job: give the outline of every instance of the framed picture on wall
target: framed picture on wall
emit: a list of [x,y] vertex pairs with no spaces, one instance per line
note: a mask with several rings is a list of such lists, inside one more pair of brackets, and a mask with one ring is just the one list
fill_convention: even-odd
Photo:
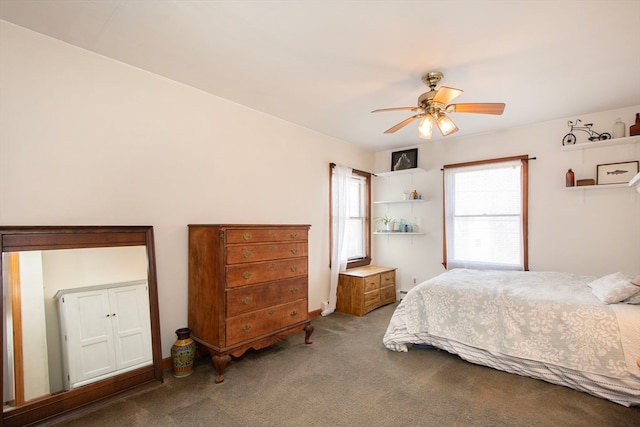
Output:
[[639,161],[629,161],[631,162],[614,163],[597,165],[597,184],[601,185],[627,183],[639,172]]
[[392,152],[391,161],[391,171],[395,171],[414,168],[417,168],[417,163],[418,149],[416,148],[396,152]]

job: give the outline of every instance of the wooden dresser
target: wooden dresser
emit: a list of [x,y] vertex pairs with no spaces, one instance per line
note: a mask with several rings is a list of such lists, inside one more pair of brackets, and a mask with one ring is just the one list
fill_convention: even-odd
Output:
[[310,336],[313,331],[308,312],[308,237],[309,225],[189,225],[189,279],[188,324],[200,352],[208,353],[217,371],[216,383],[223,382],[225,368],[232,356],[239,357],[249,348],[260,349],[285,339],[289,334],[305,331],[305,343],[310,344]]
[[371,311],[384,305],[392,303],[396,301],[395,273],[396,268],[392,268],[373,266],[365,266],[340,272],[337,294],[336,310],[342,312],[358,316],[362,316]]

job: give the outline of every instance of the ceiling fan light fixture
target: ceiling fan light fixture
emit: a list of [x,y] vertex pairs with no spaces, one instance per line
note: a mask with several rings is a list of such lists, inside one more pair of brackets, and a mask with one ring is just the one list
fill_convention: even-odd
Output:
[[423,139],[430,139],[432,135],[433,129],[433,118],[430,114],[426,114],[420,122],[418,126],[418,136]]
[[417,113],[386,130],[384,134],[391,134],[419,119],[418,137],[429,140],[432,136],[434,124],[436,125],[443,136],[447,136],[459,130],[453,122],[445,113],[469,113],[499,115],[503,114],[505,107],[505,103],[468,103],[448,104],[455,98],[461,94],[463,90],[442,86],[437,90],[436,87],[444,75],[440,72],[436,71],[424,74],[422,80],[429,87],[429,91],[422,94],[418,97],[417,107],[397,107],[372,110],[372,112],[408,110]]
[[442,114],[437,117],[436,122],[439,129],[441,133],[445,136],[449,135],[459,130],[452,120],[446,116],[446,115]]

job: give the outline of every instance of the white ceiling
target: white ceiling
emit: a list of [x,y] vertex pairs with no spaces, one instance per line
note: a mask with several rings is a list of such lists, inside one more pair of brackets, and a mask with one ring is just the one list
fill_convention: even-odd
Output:
[[[640,104],[640,0],[552,0],[430,0],[418,1],[292,0],[286,1],[254,0],[213,1],[197,0],[0,0],[0,18],[77,46],[200,89],[232,101],[334,137],[376,150],[381,150],[420,144],[416,122],[389,136],[382,133],[412,112],[369,113],[376,108],[415,106],[419,95],[427,90],[420,78],[425,72],[437,70],[445,74],[441,84],[466,91],[453,102],[504,102],[508,105],[502,116],[455,113],[451,116],[461,130],[456,135],[467,135]],[[595,124],[594,130],[610,129],[611,123]]]

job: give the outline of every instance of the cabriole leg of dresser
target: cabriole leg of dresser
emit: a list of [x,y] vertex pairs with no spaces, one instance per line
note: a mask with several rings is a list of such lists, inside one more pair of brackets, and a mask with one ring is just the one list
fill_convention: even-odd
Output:
[[231,359],[230,355],[224,354],[226,355],[211,355],[211,359],[214,366],[217,372],[217,375],[215,381],[216,384],[220,383],[224,381],[224,371],[228,363]]
[[305,333],[305,344],[311,344],[312,342],[310,339],[310,337],[314,330],[314,326],[310,324],[309,324],[304,327]]

